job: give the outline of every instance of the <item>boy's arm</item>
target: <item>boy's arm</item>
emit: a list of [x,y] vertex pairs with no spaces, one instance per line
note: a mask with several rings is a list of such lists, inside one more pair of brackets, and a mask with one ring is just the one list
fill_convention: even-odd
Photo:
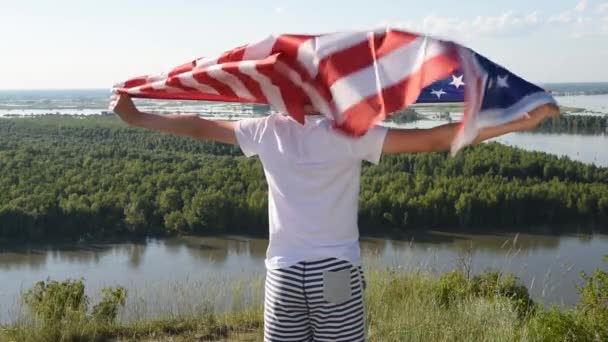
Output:
[[[451,144],[459,130],[461,124],[457,123],[443,125],[429,129],[389,129],[385,138],[382,151],[387,154],[398,153],[429,152],[437,152],[450,150]],[[559,115],[559,110],[557,106],[548,104],[539,107],[529,113],[529,117],[524,118],[499,126],[482,129],[474,143],[478,143],[485,140],[512,132],[528,130],[534,129],[545,118]]]
[[140,112],[134,104],[131,98],[127,95],[119,95],[113,97],[110,106],[110,110],[114,111],[123,121],[132,126],[140,127],[164,132],[176,135],[192,137],[197,139],[208,140],[230,144],[237,144],[236,135],[235,136],[236,121],[207,120],[195,115],[181,115],[177,114],[165,115],[158,115]]

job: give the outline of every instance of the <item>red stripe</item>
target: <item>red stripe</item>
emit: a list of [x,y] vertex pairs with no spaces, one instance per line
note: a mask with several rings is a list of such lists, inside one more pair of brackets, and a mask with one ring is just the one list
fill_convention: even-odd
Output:
[[[299,74],[303,81],[304,82],[309,84],[329,103],[333,100],[328,85],[313,79],[312,80],[307,70],[297,60],[299,47],[304,43],[316,37],[312,35],[280,35],[277,39],[272,49],[272,53],[275,54],[280,53],[282,62],[289,66],[292,70]],[[304,94],[305,102],[302,104],[309,104],[310,102]]]
[[214,78],[209,76],[205,71],[205,69],[200,70],[193,71],[193,77],[196,81],[200,83],[205,84],[213,88],[220,94],[229,98],[238,98],[235,92],[227,85],[219,81]]
[[201,90],[197,89],[196,88],[184,85],[181,81],[177,76],[173,76],[175,77],[170,77],[166,80],[165,85],[183,90],[194,95],[196,93],[202,93]]
[[151,84],[146,84],[146,85],[139,87],[138,90],[142,93],[146,93],[150,95],[153,94],[162,94],[167,92],[166,88],[164,89],[157,89],[153,88]]
[[447,77],[454,71],[458,69],[459,63],[455,55],[448,54],[442,54],[426,61],[419,70],[412,74],[395,85],[383,89],[381,94],[375,94],[354,105],[345,111],[343,124],[337,127],[350,134],[357,136],[363,135],[367,130],[375,124],[385,119],[386,115],[407,107],[415,102],[423,88],[440,79]]
[[147,82],[147,76],[140,76],[142,77],[138,77],[127,80],[124,84],[124,88],[132,88],[141,86],[146,84]]
[[217,63],[220,64],[231,62],[235,62],[242,61],[245,51],[247,46],[245,45],[225,52],[218,58]]
[[419,36],[413,34],[391,31],[387,33],[379,33],[367,40],[351,47],[337,52],[324,58],[319,64],[319,69],[317,79],[325,83],[330,87],[339,79],[360,70],[370,66],[377,60],[389,54],[395,50],[416,40]]
[[169,72],[168,77],[172,77],[176,75],[191,71],[195,66],[196,61],[192,61],[176,67]]
[[234,76],[241,81],[253,96],[255,98],[256,102],[267,103],[267,100],[263,92],[259,83],[248,75],[241,72],[239,68],[240,62],[233,62],[231,63],[227,63],[222,65],[222,70]]
[[287,111],[295,120],[303,124],[304,122],[304,113],[303,106],[310,102],[301,89],[287,78],[276,71],[275,66],[278,55],[275,54],[261,62],[256,64],[256,70],[270,79],[271,83],[278,87]]
[[272,54],[279,54],[281,61],[287,65],[293,70],[298,73],[304,82],[309,82],[313,81],[304,67],[297,60],[299,48],[304,43],[316,37],[312,35],[282,35],[277,38],[272,49]]
[[[181,92],[177,93],[169,92],[165,90],[157,91],[159,90],[151,90],[144,93],[137,94],[131,95],[134,97],[141,98],[160,99],[183,100],[196,100],[229,102],[250,103],[260,103],[258,102],[252,101],[245,99],[230,97],[222,95],[209,94],[197,92]],[[128,89],[123,91],[128,94]],[[119,92],[122,92],[122,89],[118,89]]]
[[271,51],[270,55],[278,54],[279,53],[289,59],[294,60],[298,57],[298,50],[301,45],[307,41],[315,37],[311,35],[280,35],[276,40]]

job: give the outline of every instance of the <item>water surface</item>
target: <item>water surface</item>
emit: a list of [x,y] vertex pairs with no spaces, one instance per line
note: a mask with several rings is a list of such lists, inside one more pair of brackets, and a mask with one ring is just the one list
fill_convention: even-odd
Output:
[[[264,272],[264,259],[267,241],[263,239],[234,236],[220,237],[181,237],[161,240],[155,239],[124,243],[96,243],[5,246],[0,247],[0,321],[8,321],[17,315],[19,292],[30,287],[37,281],[47,279],[85,278],[88,293],[97,293],[103,286],[124,285],[129,289],[131,312],[137,304],[149,314],[164,312],[170,308],[178,311],[185,305],[211,299],[218,308],[234,304],[231,291],[238,285],[246,290],[253,278],[258,291]],[[577,301],[576,286],[581,280],[579,273],[583,271],[590,272],[602,265],[602,254],[608,254],[608,236],[587,233],[567,234],[553,234],[548,229],[546,234],[488,233],[454,233],[431,231],[403,236],[398,239],[362,238],[361,242],[366,268],[397,267],[406,270],[422,269],[437,272],[448,271],[465,263],[472,265],[473,273],[488,268],[516,273],[529,288],[533,297],[541,302],[571,305]]]

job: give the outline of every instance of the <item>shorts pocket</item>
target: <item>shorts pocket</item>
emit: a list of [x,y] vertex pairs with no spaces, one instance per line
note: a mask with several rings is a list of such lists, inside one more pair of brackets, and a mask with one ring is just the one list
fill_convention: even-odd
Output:
[[351,270],[349,269],[338,271],[323,271],[323,296],[325,301],[334,304],[340,304],[352,299],[351,278]]

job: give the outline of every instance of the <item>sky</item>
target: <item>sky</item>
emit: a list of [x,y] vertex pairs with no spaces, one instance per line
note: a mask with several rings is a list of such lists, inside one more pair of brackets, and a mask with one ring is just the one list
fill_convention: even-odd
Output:
[[222,1],[200,0],[0,0],[0,89],[110,88],[113,84],[134,76],[157,73],[201,56],[214,56],[226,50],[261,39],[271,34],[290,33],[319,33],[349,30],[367,30],[388,26],[422,32],[464,44],[483,54],[517,74],[533,82],[606,82],[608,76],[608,0],[512,0],[508,1],[482,0],[432,0],[428,1],[390,0],[299,0],[226,0]]

